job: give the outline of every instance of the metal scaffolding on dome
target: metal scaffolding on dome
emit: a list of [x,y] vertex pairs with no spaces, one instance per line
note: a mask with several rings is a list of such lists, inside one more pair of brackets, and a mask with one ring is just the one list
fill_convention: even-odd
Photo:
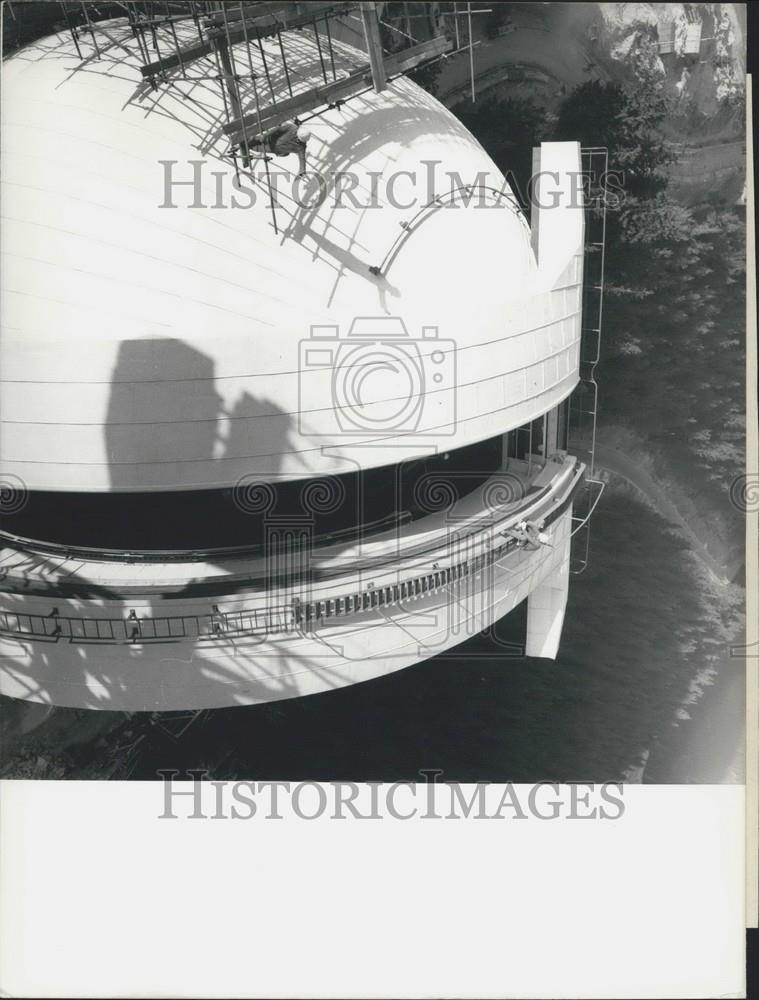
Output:
[[[396,78],[416,68],[456,54],[468,55],[472,101],[475,97],[473,16],[490,12],[490,7],[473,7],[472,3],[379,3],[350,0],[326,2],[245,2],[238,0],[61,0],[57,3],[81,60],[100,59],[115,43],[109,29],[117,18],[129,27],[138,50],[142,78],[150,89],[170,88],[181,81],[209,81],[219,85],[224,114],[218,130],[228,143],[225,153],[237,170],[248,168],[256,157],[263,159],[274,231],[279,232],[264,140],[271,130],[289,121],[303,123],[372,90],[382,91]],[[582,572],[588,564],[590,519],[604,487],[594,470],[598,388],[595,371],[599,360],[603,309],[606,213],[602,179],[609,165],[606,148],[582,148],[582,167],[592,178],[585,214],[585,250],[579,384],[570,398],[568,420],[572,451],[587,465],[586,485],[576,498],[573,520],[572,573]],[[285,43],[299,33],[306,33],[315,48],[319,82],[304,80]],[[428,214],[443,203],[437,197],[405,224],[384,258],[369,269],[378,276],[386,273],[399,246]],[[346,30],[353,58],[344,58]]]
[[[458,52],[468,52],[474,93],[472,15],[486,12],[461,3],[439,4],[407,3],[400,5],[406,30],[398,26],[397,10],[372,2],[235,2],[220,0],[122,0],[100,3],[91,0],[59,0],[59,6],[80,60],[100,59],[113,42],[108,32],[115,19],[126,19],[139,52],[141,76],[150,88],[170,87],[180,81],[214,81],[219,84],[224,116],[220,131],[229,143],[225,152],[238,173],[258,158],[263,158],[274,229],[278,229],[264,140],[271,131],[289,120],[299,125],[369,91],[382,91],[392,80],[412,70]],[[315,46],[321,81],[304,83],[285,42],[299,32],[306,32]],[[354,51],[359,45],[367,55],[367,63],[355,58],[348,67],[335,36],[347,34]],[[460,29],[462,18],[468,26],[466,32]]]

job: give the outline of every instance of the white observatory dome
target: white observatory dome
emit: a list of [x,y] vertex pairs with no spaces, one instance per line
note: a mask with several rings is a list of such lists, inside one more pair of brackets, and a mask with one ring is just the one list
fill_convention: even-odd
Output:
[[[529,224],[510,198],[503,177],[470,133],[437,100],[403,77],[309,120],[308,167],[324,179],[307,176],[293,199],[297,157],[273,158],[267,167],[277,174],[276,233],[261,159],[254,160],[255,183],[241,175],[255,199],[231,187],[235,172],[224,152],[222,91],[217,80],[171,82],[153,89],[141,78],[137,48],[124,23],[107,27],[115,42],[100,59],[78,61],[67,33],[44,39],[47,55],[22,50],[5,62],[2,115],[4,247],[2,297],[0,471],[20,478],[29,490],[102,492],[206,489],[230,486],[251,473],[285,479],[389,463],[404,454],[465,445],[522,424],[568,394],[577,375],[560,318],[571,311],[560,290],[549,297],[531,245]],[[298,34],[287,36],[288,58],[299,70],[298,87],[320,79],[314,45]],[[361,384],[334,374],[337,353],[345,366],[355,347],[377,362]],[[549,355],[557,361],[552,379],[530,382],[530,364]],[[338,69],[363,61],[356,51],[339,46]],[[357,422],[341,423],[339,409],[355,404]],[[176,184],[165,198],[168,173]]]

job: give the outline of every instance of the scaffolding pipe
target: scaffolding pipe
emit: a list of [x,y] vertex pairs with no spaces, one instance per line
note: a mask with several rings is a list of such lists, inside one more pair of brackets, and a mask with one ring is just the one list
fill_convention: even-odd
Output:
[[238,93],[236,89],[236,82],[230,52],[230,48],[224,39],[214,39],[214,47],[223,69],[223,81],[232,111],[232,116],[235,120],[239,120],[242,115],[242,109]]
[[139,21],[140,15],[134,2],[127,6],[128,19],[139,48],[141,56],[144,60],[146,64],[150,62],[150,55],[144,40],[143,29]]
[[386,78],[376,6],[374,2],[361,2],[360,9],[375,92],[380,92],[385,88]]
[[293,94],[289,73],[288,71],[286,57],[282,40],[280,29],[276,28],[276,33],[282,58],[283,66],[289,94],[292,98]]
[[81,0],[81,4],[85,17],[88,29],[91,35],[93,44],[98,57],[99,59],[101,56],[100,49],[96,39],[94,30],[90,21],[87,5],[83,0]]
[[336,80],[336,72],[333,47],[331,34],[329,24],[329,18],[325,17],[324,19],[328,44],[333,81]]
[[316,19],[313,20],[313,28],[318,51],[324,83],[329,83],[322,52],[321,43],[319,36],[318,28]]
[[174,21],[171,17],[168,4],[168,0],[166,0],[166,5],[167,20],[169,24],[175,46],[175,50],[179,59],[182,75],[185,80],[187,77],[184,62],[182,58],[181,51],[175,29]]
[[[155,26],[151,22],[150,28],[153,45],[158,61],[162,61],[162,57],[159,49],[157,33]],[[166,74],[165,69],[161,71],[161,78],[165,80],[166,78]]]
[[[219,47],[220,55],[225,71],[229,75],[227,84],[231,106],[236,117],[242,117],[242,102],[240,94],[239,83],[237,78],[234,52],[230,37],[226,9],[222,7],[223,18],[226,40],[226,44],[222,43]],[[243,143],[245,150],[245,156],[249,161],[249,148],[245,126],[243,121]]]
[[193,16],[198,34],[199,40],[201,44],[205,44],[205,39],[202,33],[199,16],[195,2],[193,2],[192,6]]
[[[222,68],[221,58],[219,52],[220,46],[217,40],[212,47],[215,57],[223,104],[225,117],[228,122],[230,117],[227,95],[227,87]],[[238,171],[236,154],[232,150],[232,158],[236,173],[236,175]]]
[[[259,50],[271,97],[273,103],[276,101],[269,71],[265,53],[260,35],[257,35],[257,41]],[[249,44],[246,27],[244,30],[244,35],[247,44]]]
[[[79,58],[83,58],[80,46],[79,45],[77,35],[69,17],[67,6],[64,0],[60,0],[60,6],[64,15],[65,20],[70,32]],[[12,11],[12,7],[8,3],[8,8]]]
[[[255,74],[247,31],[243,17],[243,28],[246,50],[248,59],[260,134],[263,141],[263,133],[261,120],[259,100]],[[262,147],[263,152],[267,186],[270,197],[270,205],[275,235],[278,235],[278,230],[274,200],[272,194],[269,165],[266,155],[265,143]],[[240,0],[240,10],[242,16],[243,8],[242,0]],[[270,80],[268,85],[271,87]]]
[[476,99],[475,92],[474,60],[472,30],[472,19],[471,2],[467,2],[467,9],[468,26],[469,48],[470,75],[471,85],[471,99],[474,104]]

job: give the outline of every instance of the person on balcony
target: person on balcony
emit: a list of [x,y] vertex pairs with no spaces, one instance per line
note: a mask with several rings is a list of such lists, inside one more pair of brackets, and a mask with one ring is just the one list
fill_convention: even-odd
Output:
[[542,520],[537,523],[530,521],[521,521],[515,526],[503,532],[503,534],[516,540],[517,544],[522,547],[532,550],[536,550],[545,545],[552,547],[548,535],[541,530],[545,526]]

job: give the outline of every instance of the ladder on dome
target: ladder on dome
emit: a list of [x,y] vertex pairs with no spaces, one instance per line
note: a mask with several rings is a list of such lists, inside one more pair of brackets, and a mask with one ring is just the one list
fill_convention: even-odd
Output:
[[595,477],[595,453],[598,395],[596,368],[600,358],[603,312],[606,222],[606,200],[605,181],[608,170],[608,150],[604,147],[584,147],[580,149],[583,175],[589,177],[585,206],[584,266],[583,271],[582,314],[579,366],[580,380],[569,400],[568,417],[569,448],[586,466],[585,480],[573,503],[570,573],[578,574],[586,570],[589,560],[590,529],[591,517],[603,492],[604,483]]
[[[225,117],[220,131],[228,141],[226,153],[239,177],[240,167],[248,168],[260,151],[255,146],[274,128],[288,121],[303,123],[372,90],[381,92],[392,80],[412,70],[458,53],[469,53],[472,101],[475,97],[472,17],[491,9],[473,9],[471,3],[426,4],[408,2],[388,10],[389,5],[370,2],[249,2],[226,0],[77,0],[59,0],[59,6],[80,59],[101,58],[105,50],[114,44],[104,19],[126,18],[139,51],[142,78],[154,89],[180,80],[215,80],[220,86]],[[304,30],[313,32],[322,78],[321,83],[297,90],[297,74],[288,59],[282,35]],[[337,25],[354,30],[353,46],[362,45],[369,60],[346,70],[337,68],[333,41]],[[274,230],[278,231],[268,160],[263,156]],[[283,79],[288,96],[278,97],[273,82],[274,71]],[[275,39],[277,57],[264,50],[263,39]],[[207,57],[215,69],[209,75],[207,63],[197,73],[197,64]]]

